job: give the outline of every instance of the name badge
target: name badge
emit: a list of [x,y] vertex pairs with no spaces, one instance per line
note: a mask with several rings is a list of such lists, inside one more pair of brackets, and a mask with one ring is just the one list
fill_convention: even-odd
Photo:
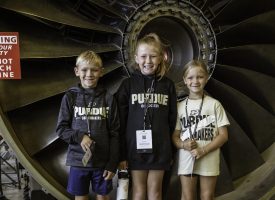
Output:
[[152,153],[152,147],[153,149],[152,142],[152,130],[137,130],[136,132],[136,136],[137,152],[140,153]]
[[92,156],[92,153],[90,149],[87,149],[87,150],[84,155],[82,159],[83,166],[86,167],[87,164]]

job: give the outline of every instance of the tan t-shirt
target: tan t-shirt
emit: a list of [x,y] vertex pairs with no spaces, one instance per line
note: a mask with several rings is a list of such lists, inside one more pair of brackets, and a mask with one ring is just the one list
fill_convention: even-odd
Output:
[[[181,140],[183,141],[190,138],[190,134],[189,123],[191,124],[191,130],[193,138],[197,141],[198,147],[202,147],[206,145],[212,141],[216,137],[218,133],[217,128],[220,127],[225,126],[230,124],[224,109],[219,101],[209,96],[205,95],[203,102],[201,111],[199,116],[200,107],[202,100],[200,99],[196,100],[188,99],[187,109],[189,120],[187,120],[186,109],[186,99],[178,103],[178,115],[176,127],[176,130],[181,130]],[[209,153],[205,156],[197,160],[194,159],[189,151],[180,148],[179,153],[178,175],[189,174],[196,174],[206,176],[215,176],[219,175],[220,171],[219,167],[220,165],[220,149],[218,149]],[[195,133],[194,131],[195,125],[197,122],[197,127]]]

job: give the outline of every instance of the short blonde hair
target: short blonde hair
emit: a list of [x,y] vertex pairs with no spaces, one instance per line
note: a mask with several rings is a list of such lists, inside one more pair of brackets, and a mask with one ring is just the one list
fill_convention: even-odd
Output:
[[77,67],[82,64],[91,64],[95,65],[99,67],[102,67],[103,63],[102,64],[102,60],[98,54],[93,51],[89,50],[84,52],[83,52],[77,57],[76,62],[76,67]]
[[209,74],[207,66],[204,62],[200,60],[194,60],[196,59],[189,61],[184,67],[183,74],[183,78],[185,78],[190,70],[191,69],[195,67],[200,67],[202,70],[203,68],[203,70],[208,77],[209,77]]
[[[138,49],[140,45],[145,44],[154,46],[158,48],[159,49],[159,53],[161,57],[161,61],[159,67],[157,68],[156,75],[161,77],[160,78],[160,79],[165,75],[168,70],[168,66],[164,58],[165,48],[169,45],[164,44],[160,39],[158,35],[154,33],[149,33],[142,38],[138,40],[136,47],[135,54],[137,54]],[[138,65],[136,63],[135,68],[138,69],[139,69]]]

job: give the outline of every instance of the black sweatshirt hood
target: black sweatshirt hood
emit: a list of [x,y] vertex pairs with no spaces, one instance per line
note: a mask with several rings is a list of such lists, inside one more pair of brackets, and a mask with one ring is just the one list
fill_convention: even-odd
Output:
[[137,70],[133,71],[132,75],[134,75],[142,77],[144,79],[150,79],[148,80],[153,79],[158,80],[159,76],[156,76],[156,74],[148,75],[143,75],[140,70]]
[[87,89],[83,88],[80,83],[76,86],[72,87],[67,91],[79,93],[81,94],[90,95],[94,97],[100,96],[101,94],[106,92],[106,88],[105,90],[101,85],[97,85],[95,88],[91,88]]

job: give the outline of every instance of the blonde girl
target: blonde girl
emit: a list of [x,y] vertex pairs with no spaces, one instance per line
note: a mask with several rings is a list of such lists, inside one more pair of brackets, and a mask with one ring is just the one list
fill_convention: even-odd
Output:
[[145,36],[137,42],[136,50],[134,55],[135,61],[134,71],[129,79],[124,80],[118,92],[118,97],[121,125],[121,159],[120,168],[129,168],[132,177],[133,187],[132,200],[162,200],[162,184],[164,171],[170,169],[172,157],[172,142],[171,140],[176,121],[176,95],[174,83],[169,79],[165,75],[167,68],[164,57],[165,53],[165,47],[158,36],[152,33]]
[[197,186],[198,178],[200,181],[200,200],[210,200],[214,199],[214,195],[217,177],[220,172],[219,166],[220,158],[220,148],[228,139],[228,134],[227,127],[229,124],[225,111],[219,101],[205,94],[204,89],[209,77],[208,71],[206,65],[201,61],[191,60],[184,68],[183,80],[189,91],[189,96],[178,104],[178,115],[176,128],[173,134],[173,142],[179,152],[178,174],[180,177],[182,189],[181,200],[196,200]]

